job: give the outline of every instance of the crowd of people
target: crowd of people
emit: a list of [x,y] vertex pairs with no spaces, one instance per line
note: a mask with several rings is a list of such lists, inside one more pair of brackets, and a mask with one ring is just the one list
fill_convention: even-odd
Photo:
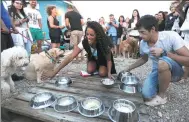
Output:
[[[142,92],[146,105],[154,106],[167,103],[167,99],[165,95],[166,90],[170,82],[180,81],[182,78],[186,80],[189,74],[189,52],[188,48],[189,38],[189,3],[183,0],[182,2],[176,1],[171,4],[170,9],[171,13],[160,11],[155,15],[145,15],[141,17],[138,10],[134,8],[131,19],[122,15],[116,20],[113,14],[109,14],[109,21],[105,22],[104,17],[99,18],[99,21],[92,21],[89,17],[85,23],[82,16],[78,12],[74,11],[73,7],[69,5],[68,10],[65,14],[65,25],[61,25],[56,17],[57,17],[57,11],[56,6],[47,6],[47,12],[48,16],[47,21],[52,48],[59,48],[61,44],[62,29],[67,28],[64,34],[63,40],[73,45],[73,50],[71,54],[64,59],[58,67],[50,71],[44,71],[42,75],[43,80],[54,77],[57,73],[75,58],[79,60],[78,56],[81,52],[81,61],[84,57],[83,50],[86,52],[87,62],[87,72],[91,74],[97,71],[101,77],[108,77],[114,79],[112,75],[117,73],[114,62],[115,57],[125,55],[120,50],[122,42],[126,42],[129,46],[135,45],[137,47],[141,57],[133,64],[120,72],[128,72],[146,63],[150,57],[152,61],[152,71],[144,82]],[[33,44],[37,44],[37,49],[34,53],[38,53],[42,51],[42,46],[44,38],[41,21],[42,17],[40,12],[36,9],[37,1],[35,0],[30,0],[28,6],[24,8],[22,0],[12,0],[12,4],[7,11],[1,1],[1,5],[1,26],[2,41],[1,51],[2,51],[15,45],[18,46],[23,46],[31,55],[31,48]]]

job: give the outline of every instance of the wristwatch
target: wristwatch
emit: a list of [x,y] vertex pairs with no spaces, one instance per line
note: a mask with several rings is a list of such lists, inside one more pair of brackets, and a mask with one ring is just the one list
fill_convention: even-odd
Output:
[[163,56],[167,56],[167,53],[164,49],[160,56],[163,57]]

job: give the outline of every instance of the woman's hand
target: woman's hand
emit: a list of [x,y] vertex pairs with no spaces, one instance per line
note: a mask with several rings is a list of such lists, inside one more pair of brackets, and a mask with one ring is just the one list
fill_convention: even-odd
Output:
[[59,26],[60,30],[61,29],[65,28],[65,26]]
[[43,71],[41,77],[42,80],[47,80],[49,77],[51,79],[56,75],[54,71],[52,70],[48,71]]
[[110,72],[109,74],[108,72],[108,78],[115,80],[115,79]]

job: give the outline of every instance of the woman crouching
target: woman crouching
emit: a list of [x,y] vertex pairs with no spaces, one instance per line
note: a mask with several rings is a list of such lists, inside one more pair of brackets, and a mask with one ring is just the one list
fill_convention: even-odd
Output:
[[100,76],[102,77],[106,77],[113,78],[112,74],[115,74],[116,72],[114,63],[113,56],[111,52],[111,49],[113,46],[109,37],[105,35],[104,31],[101,25],[97,22],[91,21],[93,22],[88,22],[87,25],[85,32],[85,36],[84,38],[67,58],[64,60],[62,62],[57,68],[51,71],[47,71],[43,72],[42,77],[42,79],[52,78],[63,68],[69,63],[70,63],[84,48],[87,53],[87,59],[88,57],[87,66],[87,72],[91,74],[97,71],[98,71]]

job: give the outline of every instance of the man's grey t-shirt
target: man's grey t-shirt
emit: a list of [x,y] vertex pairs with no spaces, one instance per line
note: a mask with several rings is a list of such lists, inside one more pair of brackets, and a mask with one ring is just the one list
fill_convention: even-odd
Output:
[[[180,36],[179,34],[173,31],[162,31],[160,32],[159,32],[158,36],[158,40],[154,46],[152,47],[156,47],[161,48],[167,52],[170,52],[175,53],[175,51],[181,48],[185,45],[184,42],[184,41]],[[150,53],[150,48],[152,48],[148,46],[147,42],[146,42],[143,40],[141,40],[140,45],[140,54],[142,55],[147,54],[152,61],[153,65],[153,68],[157,68],[158,66],[158,62],[159,58],[157,57],[152,56]]]

